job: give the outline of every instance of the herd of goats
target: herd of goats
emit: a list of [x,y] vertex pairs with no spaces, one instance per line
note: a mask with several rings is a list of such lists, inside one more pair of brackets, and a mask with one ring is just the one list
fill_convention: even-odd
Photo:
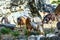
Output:
[[[15,21],[17,21],[16,25],[20,25],[19,26],[21,29],[22,25],[26,25],[26,29],[30,30],[28,31],[34,30],[41,31],[42,35],[44,32],[43,33],[44,29],[44,24],[47,24],[48,28],[49,27],[54,25],[55,26],[59,29],[60,29],[60,10],[59,13],[54,14],[56,13],[47,13],[47,14],[46,16],[46,12],[41,12],[39,13],[37,9],[35,9],[37,8],[33,6],[33,2],[29,2],[31,3],[28,3],[30,8],[31,13],[34,14],[34,13],[38,15],[41,15],[41,17],[43,13],[43,15],[42,19],[38,16],[30,18],[31,17],[26,16],[26,18],[22,16],[17,18],[17,20]],[[2,16],[1,23],[4,21],[4,24],[10,24],[9,20],[5,15],[3,18]],[[49,23],[53,25],[48,26],[50,25],[48,25]],[[11,28],[14,29],[14,28],[15,27]],[[56,22],[56,23],[55,24],[55,22]],[[53,23],[54,24],[52,24],[52,23]],[[45,25],[45,27],[46,27],[46,26]]]
[[[19,17],[17,19],[16,21],[17,21],[17,25],[19,25],[20,28],[22,27],[22,25],[26,25],[26,29],[28,29],[30,32],[31,30],[37,30],[37,31],[41,31],[43,33],[44,30],[43,29],[44,29],[44,24],[47,24],[48,27],[51,27],[48,25],[49,23],[52,24],[52,27],[54,25],[54,26],[56,25],[58,29],[60,29],[59,25],[60,26],[60,23],[59,20],[60,18],[59,18],[59,14],[49,13],[47,15],[45,15],[46,13],[43,12],[44,15],[45,15],[43,19],[40,18],[40,17],[37,16],[32,18],[26,16],[27,18],[24,17],[23,16]],[[4,21],[5,22],[5,24],[10,24],[10,22],[9,22],[7,17],[2,17],[2,19],[1,19],[1,23]],[[55,25],[54,22],[58,22]],[[14,29],[14,27],[12,27]],[[47,27],[45,26],[45,27]],[[52,24],[53,23],[53,24]]]

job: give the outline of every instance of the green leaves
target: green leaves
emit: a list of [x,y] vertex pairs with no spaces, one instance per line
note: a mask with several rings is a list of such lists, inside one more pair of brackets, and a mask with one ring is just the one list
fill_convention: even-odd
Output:
[[49,28],[51,29],[46,29],[44,30],[45,34],[45,35],[50,33],[54,33],[54,28]]
[[2,27],[4,28],[1,28],[0,34],[10,34],[16,37],[17,36],[20,34],[19,31],[16,30],[14,31],[8,28]]
[[56,1],[53,1],[52,4],[60,4],[60,0]]
[[57,1],[53,1],[52,4],[57,3]]
[[60,2],[60,0],[57,1]]
[[26,34],[27,36],[29,32],[26,28],[24,31],[25,36]]
[[19,31],[15,30],[16,31],[12,31],[11,34],[16,37],[19,36],[20,32],[19,34]]
[[6,28],[5,27],[1,29],[1,33],[4,34],[8,34],[12,31],[10,30],[12,29]]

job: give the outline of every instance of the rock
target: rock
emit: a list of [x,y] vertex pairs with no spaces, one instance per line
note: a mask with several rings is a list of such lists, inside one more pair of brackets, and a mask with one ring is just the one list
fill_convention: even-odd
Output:
[[45,36],[43,35],[37,35],[36,38],[37,36],[37,40],[46,40]]
[[1,40],[13,40],[13,37],[10,35],[1,35]]
[[37,38],[33,35],[32,35],[28,37],[28,40],[37,40],[34,38]]
[[48,40],[58,40],[59,37],[54,34],[47,34],[47,36],[46,36]]
[[6,27],[12,29],[14,29],[16,25],[12,24],[0,24],[0,27]]
[[58,22],[57,25],[58,30],[60,30],[60,22]]
[[21,35],[16,39],[21,40],[26,40],[26,36],[22,35]]

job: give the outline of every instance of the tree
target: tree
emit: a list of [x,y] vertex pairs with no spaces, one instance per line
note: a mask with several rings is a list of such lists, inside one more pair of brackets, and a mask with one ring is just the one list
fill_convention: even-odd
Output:
[[28,3],[31,13],[33,17],[37,15],[39,17],[41,17],[39,13],[37,8],[36,7],[38,6],[35,6],[35,0],[34,0],[30,2],[28,2]]

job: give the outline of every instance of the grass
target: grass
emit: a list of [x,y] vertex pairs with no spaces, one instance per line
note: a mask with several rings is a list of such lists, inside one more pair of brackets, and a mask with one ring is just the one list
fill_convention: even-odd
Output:
[[44,31],[45,35],[50,33],[54,33],[54,29],[52,28],[48,29],[45,29]]
[[17,36],[21,33],[20,32],[16,30],[14,31],[8,28],[2,27],[4,28],[1,28],[0,34],[4,35],[7,34],[7,35],[11,34],[11,35],[16,37]]
[[3,34],[9,34],[12,30],[8,28],[3,27],[0,32]]
[[14,31],[12,31],[11,34],[16,37],[20,35],[20,32],[16,30]]

